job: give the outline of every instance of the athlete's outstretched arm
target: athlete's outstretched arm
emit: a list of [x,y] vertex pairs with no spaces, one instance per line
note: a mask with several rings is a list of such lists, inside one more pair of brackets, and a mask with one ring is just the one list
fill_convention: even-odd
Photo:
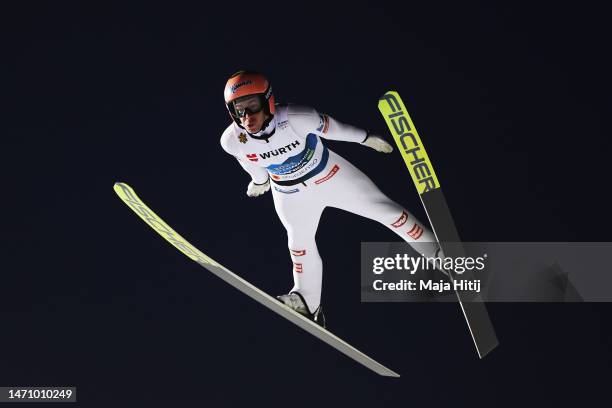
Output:
[[[321,134],[321,137],[332,140],[351,141],[355,142],[356,141],[371,148],[380,152],[389,153],[393,151],[393,147],[381,137],[377,135],[355,127],[351,125],[345,124],[325,114],[322,114],[324,125],[326,122],[329,124],[327,133]],[[361,139],[356,140],[359,136]]]
[[381,152],[389,153],[393,150],[392,146],[381,137],[351,125],[343,123],[326,114],[319,113],[313,108],[298,106],[291,106],[289,113],[290,122],[294,128],[304,134],[316,132],[320,137],[331,140],[360,143]]

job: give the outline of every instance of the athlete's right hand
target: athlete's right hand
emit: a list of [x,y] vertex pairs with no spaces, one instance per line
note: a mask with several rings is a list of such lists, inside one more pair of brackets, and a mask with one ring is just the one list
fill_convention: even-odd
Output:
[[270,183],[268,179],[265,183],[261,184],[255,184],[252,180],[249,184],[247,190],[247,195],[250,197],[255,197],[263,194],[266,192],[270,189]]

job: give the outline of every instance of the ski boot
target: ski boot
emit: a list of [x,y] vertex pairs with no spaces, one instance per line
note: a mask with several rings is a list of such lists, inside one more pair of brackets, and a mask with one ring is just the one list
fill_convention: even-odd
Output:
[[302,295],[298,292],[290,292],[289,294],[277,296],[277,299],[284,304],[299,313],[318,324],[325,329],[325,317],[323,311],[322,305],[319,306],[314,313],[311,313]]

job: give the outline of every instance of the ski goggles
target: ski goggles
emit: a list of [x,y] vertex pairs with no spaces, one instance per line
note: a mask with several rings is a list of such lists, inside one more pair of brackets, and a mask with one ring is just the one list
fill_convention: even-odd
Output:
[[264,99],[259,95],[247,95],[249,96],[242,97],[232,102],[234,116],[241,118],[246,116],[248,114],[252,115],[258,113],[263,110],[264,104],[262,99]]

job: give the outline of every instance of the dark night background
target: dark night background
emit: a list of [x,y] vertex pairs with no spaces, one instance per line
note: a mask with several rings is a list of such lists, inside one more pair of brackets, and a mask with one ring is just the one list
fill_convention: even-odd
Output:
[[[375,222],[333,209],[325,211],[317,236],[325,267],[323,297],[331,330],[403,376],[399,379],[381,378],[223,283],[161,239],[118,199],[112,189],[114,181],[127,181],[158,214],[201,250],[271,294],[284,293],[292,284],[285,231],[275,215],[270,194],[251,200],[245,194],[249,176],[219,146],[219,136],[229,121],[221,96],[227,76],[244,66],[259,70],[271,77],[277,101],[308,104],[343,121],[390,136],[377,107],[377,98],[391,88],[401,93],[432,158],[463,240],[470,241],[610,241],[608,186],[610,146],[608,121],[611,105],[609,45],[611,31],[605,8],[587,3],[398,2],[376,1],[345,4],[301,2],[222,2],[187,6],[170,3],[17,2],[0,10],[2,101],[2,256],[0,294],[0,385],[75,385],[82,406],[336,406],[608,406],[611,355],[610,304],[491,304],[489,308],[501,345],[484,360],[479,361],[457,304],[360,304],[359,242],[397,240],[394,234]],[[355,144],[328,141],[328,145],[366,172],[384,192],[425,220],[420,202],[399,154],[385,155]]]

